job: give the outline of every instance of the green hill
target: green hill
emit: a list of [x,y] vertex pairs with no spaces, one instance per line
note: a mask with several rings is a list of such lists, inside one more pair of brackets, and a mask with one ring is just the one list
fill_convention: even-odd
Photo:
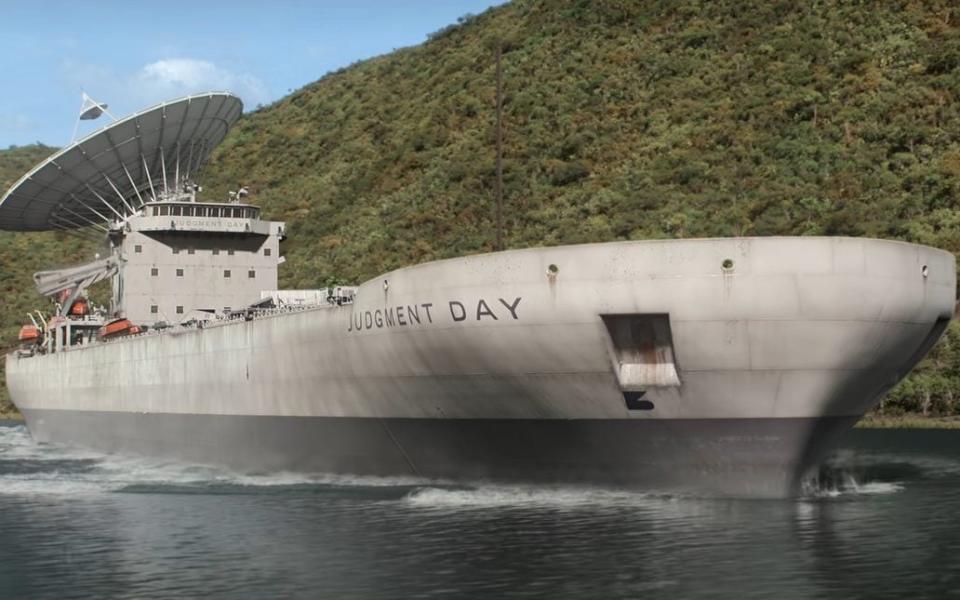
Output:
[[[960,12],[950,1],[862,3],[834,0],[815,3],[714,1],[518,0],[435,33],[425,44],[363,62],[331,74],[271,105],[245,116],[215,154],[204,178],[208,198],[220,198],[243,183],[269,217],[289,222],[282,285],[297,287],[319,286],[331,280],[359,281],[401,265],[493,249],[493,46],[504,45],[507,240],[510,247],[624,239],[745,235],[862,235],[922,242],[960,253],[960,118]],[[960,335],[954,328],[932,357],[887,400],[886,410],[955,412],[954,390],[960,390]],[[17,290],[28,287],[28,268],[17,265]],[[53,248],[53,237],[39,240]]]

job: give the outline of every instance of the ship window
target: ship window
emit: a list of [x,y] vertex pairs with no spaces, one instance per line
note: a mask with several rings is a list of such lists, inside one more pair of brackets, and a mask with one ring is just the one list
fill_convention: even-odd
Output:
[[218,255],[220,254],[220,250],[218,248],[214,248],[212,251],[213,256],[214,255]]
[[179,314],[183,314],[184,310],[183,306],[177,306],[176,309],[176,313]]
[[183,277],[184,271],[183,269],[179,268],[177,269],[176,270],[176,276],[179,277]]
[[231,307],[229,306],[225,306],[224,308],[224,312],[227,313],[229,313],[231,311]]
[[249,270],[248,273],[248,278],[255,278],[255,270]]
[[151,305],[150,310],[151,314],[157,314],[158,312],[158,306],[156,305]]
[[180,249],[178,248],[173,248],[172,251],[173,254],[178,254],[180,253]]
[[195,254],[195,249],[193,248],[189,248],[187,252],[187,253],[191,255]]
[[264,256],[271,256],[271,249],[269,248],[265,248],[264,251]]
[[194,211],[193,207],[183,207],[183,216],[194,216]]
[[163,216],[167,216],[169,213],[169,207],[167,206],[160,206],[159,209],[159,215]]
[[151,268],[151,276],[155,276],[154,277],[158,276],[158,268],[154,267],[155,268]]
[[234,255],[235,251],[233,249],[229,249],[228,251],[228,255]]
[[231,276],[231,271],[229,270],[224,270],[224,278],[230,278]]
[[142,253],[142,245],[138,245],[140,244],[136,245],[135,245],[134,249],[135,253]]
[[207,216],[207,211],[206,207],[203,207],[199,206],[195,208],[196,212],[196,216],[200,217],[204,217]]
[[181,216],[181,206],[177,205],[171,207],[171,215],[174,216]]

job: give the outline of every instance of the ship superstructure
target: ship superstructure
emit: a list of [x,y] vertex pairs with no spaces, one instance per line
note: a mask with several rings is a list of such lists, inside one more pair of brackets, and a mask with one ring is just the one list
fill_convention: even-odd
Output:
[[[431,262],[383,274],[354,288],[276,290],[284,223],[262,220],[240,185],[226,202],[197,202],[196,173],[240,112],[239,101],[224,93],[182,99],[125,119],[59,153],[23,178],[0,201],[0,227],[11,229],[75,228],[110,240],[108,255],[82,267],[36,274],[38,288],[57,302],[55,315],[42,314],[22,331],[23,346],[6,357],[10,392],[37,440],[79,444],[106,450],[226,464],[242,470],[286,470],[470,480],[597,484],[753,495],[789,495],[846,430],[927,353],[949,324],[955,305],[955,259],[950,253],[914,244],[852,238],[757,238],[639,241],[516,250]],[[89,286],[108,277],[114,282],[111,307],[97,308],[83,293]]]

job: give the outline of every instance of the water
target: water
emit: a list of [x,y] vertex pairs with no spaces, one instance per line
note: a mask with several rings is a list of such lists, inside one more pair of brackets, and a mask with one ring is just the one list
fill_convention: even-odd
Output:
[[803,498],[783,501],[712,499],[604,490],[482,485],[470,487],[419,481],[352,478],[311,478],[295,475],[241,476],[213,468],[105,457],[93,453],[33,444],[23,426],[0,427],[0,598],[505,598],[902,598],[960,596],[960,431],[854,431]]

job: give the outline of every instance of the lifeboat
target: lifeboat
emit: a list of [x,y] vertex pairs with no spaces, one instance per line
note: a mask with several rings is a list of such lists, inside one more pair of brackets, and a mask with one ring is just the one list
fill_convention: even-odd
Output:
[[121,318],[110,322],[100,327],[98,334],[101,339],[110,339],[135,334],[140,332],[140,328],[127,319]]
[[41,336],[39,328],[34,325],[25,325],[21,327],[18,338],[21,343],[33,342],[39,340]]
[[74,302],[69,311],[69,314],[73,316],[85,316],[89,314],[89,304],[86,298],[81,297]]

